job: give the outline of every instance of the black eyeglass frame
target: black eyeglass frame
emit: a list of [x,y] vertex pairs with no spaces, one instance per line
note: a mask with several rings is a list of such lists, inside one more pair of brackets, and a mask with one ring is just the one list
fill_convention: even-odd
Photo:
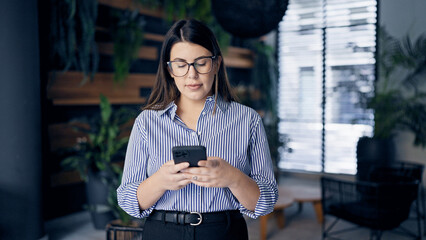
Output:
[[[189,73],[190,66],[193,66],[195,71],[199,74],[207,74],[211,72],[213,68],[213,63],[217,56],[204,56],[197,58],[194,62],[190,63],[189,63],[185,61],[167,61],[166,63],[171,74],[175,76],[176,77],[182,77]],[[195,65],[196,62],[201,59],[205,59],[206,58],[210,58],[212,61],[212,65],[209,71],[205,73],[200,73],[197,69]],[[174,62],[183,62],[187,64],[187,69],[186,73],[180,76],[176,75],[173,73],[173,69],[171,66],[171,64]]]

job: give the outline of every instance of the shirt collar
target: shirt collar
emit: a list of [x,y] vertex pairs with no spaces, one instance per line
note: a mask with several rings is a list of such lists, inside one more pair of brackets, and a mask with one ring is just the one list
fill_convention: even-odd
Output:
[[172,111],[171,112],[172,116],[173,114],[172,118],[173,120],[177,107],[177,106],[174,102],[173,100],[172,102],[168,104],[170,105],[167,105],[167,107],[161,110],[158,110],[157,112],[158,116],[161,116],[167,112],[168,112],[172,109],[174,110]]
[[[170,112],[170,117],[173,119],[175,115],[177,108],[177,106],[173,100],[166,108],[157,111],[158,116],[161,116],[167,112]],[[230,102],[227,102],[223,100],[221,96],[218,96],[217,99],[217,106],[224,114],[228,108],[230,104]],[[206,100],[206,105],[210,103],[213,108],[215,100],[215,96],[213,94],[212,96],[208,96]]]
[[[224,113],[226,112],[230,104],[230,102],[227,102],[223,100],[221,96],[218,96],[217,98],[217,102],[216,106]],[[215,100],[215,96],[213,95],[208,97],[207,96],[206,102],[210,102],[213,103],[212,106],[213,108]]]

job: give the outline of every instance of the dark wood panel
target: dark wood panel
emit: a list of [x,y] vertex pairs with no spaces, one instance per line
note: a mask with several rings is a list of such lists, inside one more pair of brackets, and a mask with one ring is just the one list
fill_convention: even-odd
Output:
[[226,52],[226,54],[224,54],[224,60],[225,64],[227,67],[238,68],[252,68],[254,65],[254,55],[252,51],[248,49],[229,46]]
[[99,73],[95,74],[93,81],[88,81],[85,85],[80,85],[84,75],[80,72],[71,72],[59,73],[51,73],[49,79],[47,89],[47,97],[52,100],[54,105],[86,105],[99,104],[99,97],[101,93],[106,96],[112,104],[143,104],[146,100],[146,96],[141,96],[141,89],[152,89],[155,79],[155,74],[130,74],[123,84],[118,84],[113,81],[114,73]]
[[55,187],[72,184],[79,183],[83,182],[78,171],[74,170],[75,171],[67,171],[56,173],[52,175],[51,176],[51,187]]
[[76,145],[78,138],[87,137],[87,135],[83,133],[79,132],[74,129],[75,126],[86,128],[88,129],[90,127],[86,124],[74,122],[72,123],[62,123],[50,124],[48,127],[48,132],[50,143],[50,150],[53,152],[57,151],[61,149],[70,148]]
[[[158,49],[155,47],[141,46],[138,52],[137,58],[151,60],[157,60],[158,58]],[[98,43],[98,49],[100,54],[111,55],[115,54],[114,53],[114,47],[113,43]]]

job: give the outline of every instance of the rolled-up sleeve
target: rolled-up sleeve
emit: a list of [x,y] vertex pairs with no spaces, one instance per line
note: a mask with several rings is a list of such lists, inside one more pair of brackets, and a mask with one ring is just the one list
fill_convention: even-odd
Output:
[[147,177],[147,164],[148,156],[146,131],[143,126],[141,115],[135,120],[128,143],[124,167],[121,184],[117,190],[117,198],[118,204],[125,212],[134,217],[141,218],[147,217],[151,213],[155,206],[152,206],[148,209],[142,211],[139,206],[137,195],[137,190],[139,186]]
[[258,185],[260,192],[260,196],[256,205],[254,212],[247,209],[244,206],[240,205],[240,211],[250,217],[255,218],[271,213],[278,198],[278,190],[276,181],[274,175],[274,171],[265,130],[260,117],[259,117],[252,123],[251,130],[249,156],[251,160],[251,171],[249,175]]

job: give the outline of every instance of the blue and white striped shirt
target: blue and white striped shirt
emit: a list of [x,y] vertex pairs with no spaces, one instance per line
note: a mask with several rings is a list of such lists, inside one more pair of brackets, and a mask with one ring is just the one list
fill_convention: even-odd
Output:
[[[147,217],[155,209],[159,210],[209,212],[239,209],[242,213],[254,218],[271,213],[278,196],[277,186],[273,172],[273,168],[265,132],[261,118],[253,109],[235,102],[226,102],[218,97],[217,109],[215,114],[212,115],[215,101],[211,95],[207,100],[197,123],[196,131],[189,128],[182,122],[176,112],[177,106],[172,102],[166,109],[157,111],[153,110],[144,110],[136,119],[131,134],[127,149],[123,175],[121,184],[117,190],[118,202],[119,206],[130,215],[140,218]],[[153,174],[166,162],[172,159],[172,147],[181,145],[202,145],[206,147],[207,156],[213,156],[222,158],[250,177],[257,183],[260,190],[260,195],[254,212],[247,209],[239,203],[228,188],[209,188],[201,187],[191,183],[179,190],[168,190],[151,208],[141,211],[139,206],[136,192],[140,183]]]

